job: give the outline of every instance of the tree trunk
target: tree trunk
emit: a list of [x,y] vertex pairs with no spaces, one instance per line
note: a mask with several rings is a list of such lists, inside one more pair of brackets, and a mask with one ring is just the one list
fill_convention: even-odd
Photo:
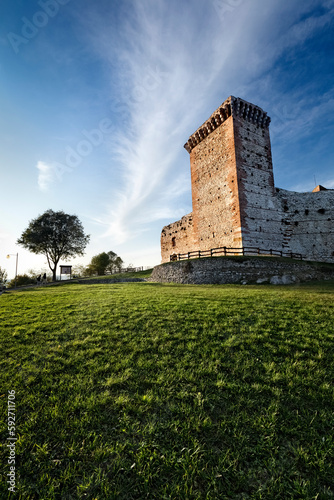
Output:
[[[58,262],[54,262],[49,256],[47,252],[46,254],[47,260],[50,271],[51,270],[53,277],[53,281],[56,281],[56,271]],[[51,264],[52,262],[53,266]]]

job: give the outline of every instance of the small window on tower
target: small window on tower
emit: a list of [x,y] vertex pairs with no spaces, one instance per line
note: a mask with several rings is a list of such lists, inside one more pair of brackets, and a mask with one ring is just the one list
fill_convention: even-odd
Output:
[[175,247],[176,245],[176,239],[174,236],[172,239],[172,247]]

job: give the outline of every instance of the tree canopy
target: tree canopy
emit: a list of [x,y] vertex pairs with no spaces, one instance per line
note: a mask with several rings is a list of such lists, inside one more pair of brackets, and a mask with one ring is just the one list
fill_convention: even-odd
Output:
[[35,219],[29,222],[29,226],[22,234],[17,243],[35,254],[42,254],[46,256],[49,267],[53,274],[53,280],[56,281],[56,272],[57,266],[61,258],[67,260],[71,257],[84,254],[84,250],[89,241],[90,236],[85,234],[82,224],[76,215],[71,215],[67,214],[62,211],[55,212],[50,209]]
[[104,275],[107,267],[109,263],[109,257],[107,253],[104,252],[92,257],[89,267],[91,270],[93,274]]
[[117,270],[119,271],[122,267],[123,261],[117,254],[112,251],[107,252],[103,252],[93,257],[92,258],[90,263],[87,269],[88,273],[91,274],[104,275],[107,271],[111,273]]

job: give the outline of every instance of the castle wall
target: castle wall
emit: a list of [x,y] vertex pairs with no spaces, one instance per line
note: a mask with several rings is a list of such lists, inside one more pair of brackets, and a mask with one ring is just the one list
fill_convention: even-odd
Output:
[[329,190],[307,193],[292,192],[281,189],[276,189],[276,198],[280,206],[282,229],[284,233],[283,244],[283,250],[301,253],[308,260],[334,262],[334,190]]
[[193,214],[191,213],[177,221],[164,227],[161,234],[161,245],[162,261],[167,263],[170,259],[170,256],[174,254],[181,254],[198,248],[198,240],[194,233],[193,224]]
[[333,231],[334,209],[334,190],[327,190],[319,185],[313,193],[297,193],[275,188],[274,181],[269,130],[270,119],[261,108],[240,99],[230,96],[189,139],[184,146],[190,155],[193,212],[180,220],[163,228],[161,238],[162,262],[168,262],[171,255],[226,246],[230,248],[252,247],[286,252],[301,253],[305,259],[321,261],[334,262],[334,238]]

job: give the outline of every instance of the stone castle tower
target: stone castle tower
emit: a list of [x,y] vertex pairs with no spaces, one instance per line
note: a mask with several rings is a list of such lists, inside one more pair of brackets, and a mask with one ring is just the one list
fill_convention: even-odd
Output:
[[204,124],[195,131],[184,146],[190,155],[193,212],[185,216],[180,220],[163,228],[161,238],[162,262],[170,261],[170,255],[221,247],[235,248],[250,247],[288,251],[302,254],[304,258],[315,260],[334,261],[334,236],[333,231],[334,209],[334,190],[327,190],[319,186],[313,193],[297,193],[275,188],[274,181],[269,130],[270,119],[261,108],[238,98],[231,96],[216,110]]

